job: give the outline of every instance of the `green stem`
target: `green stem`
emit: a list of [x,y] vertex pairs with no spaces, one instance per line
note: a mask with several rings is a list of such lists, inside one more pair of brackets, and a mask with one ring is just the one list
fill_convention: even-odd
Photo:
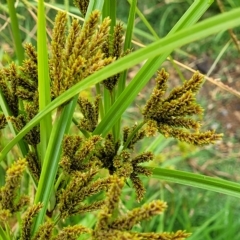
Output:
[[2,240],[10,240],[10,236],[7,236],[6,234],[6,230],[3,230],[2,226],[0,224],[0,236]]
[[127,140],[125,144],[124,145],[123,150],[127,148],[130,143],[139,130],[144,126],[145,122],[144,120],[143,122],[142,122],[132,131]]
[[87,139],[88,137],[89,139],[90,135],[86,130],[80,128],[79,125],[78,121],[74,118],[72,118],[72,121],[75,125]]
[[111,106],[111,99],[109,90],[104,87],[104,98],[103,98],[105,114],[107,114],[107,113],[109,110]]
[[[160,220],[161,218],[160,223],[160,232],[163,232],[164,230],[164,211],[160,216]],[[160,192],[161,200],[164,201],[164,186],[162,182],[160,185]]]
[[134,12],[135,10],[137,14],[142,21],[148,29],[152,35],[156,38],[158,38],[158,35],[157,34],[150,23],[147,20],[144,14],[140,11],[135,2],[137,1],[135,0],[128,0],[129,4],[131,5],[135,5],[135,9]]
[[[151,25],[146,18],[142,13],[136,6],[136,12],[139,17],[148,29],[155,39],[155,40],[159,40],[160,38],[156,32],[152,27]],[[172,56],[170,55],[169,54],[169,59],[174,69],[175,69],[179,76],[182,81],[186,80],[185,79],[183,75],[179,69],[179,68],[175,63],[173,60]],[[128,0],[129,3],[133,4],[134,2],[134,0]]]
[[24,50],[22,44],[21,37],[18,20],[17,17],[16,10],[14,5],[15,1],[13,0],[7,0],[8,8],[11,21],[11,25],[13,37],[14,45],[15,45],[15,49],[19,64],[21,64],[24,58]]
[[[56,176],[58,169],[61,151],[61,147],[63,138],[65,134],[69,132],[69,129],[72,121],[72,117],[77,103],[78,96],[75,96],[68,104],[63,107],[57,110],[56,121],[54,124],[49,141],[45,157],[43,164],[39,182],[34,202],[36,203],[40,202],[44,203],[43,207],[35,220],[34,229],[35,233],[39,226],[43,221],[47,208],[47,206],[51,196],[52,199],[54,199],[54,184]],[[49,207],[52,208],[52,206]]]
[[69,112],[71,104],[64,107],[64,109],[57,111],[56,121],[53,127],[45,157],[43,164],[41,173],[37,190],[34,202],[36,203],[40,202],[44,203],[43,207],[35,220],[34,229],[35,233],[39,226],[43,221],[47,208],[50,197],[52,195],[54,188],[54,184],[56,176],[58,170],[58,166],[60,158],[62,140],[66,131],[68,122],[65,120],[65,116],[71,112]]
[[[120,128],[117,128],[119,127],[115,124],[112,129],[114,140],[116,143],[119,139],[119,137],[120,131],[119,133]],[[116,91],[115,87],[112,92],[110,92],[111,107],[113,104],[114,104],[116,95]]]
[[[132,0],[128,18],[127,28],[126,31],[124,45],[124,52],[125,52],[129,49],[131,49],[131,43],[134,26],[135,14],[137,4],[137,0]],[[118,83],[117,93],[117,97],[119,97],[124,90],[126,85],[126,82],[128,70],[124,70],[120,75],[120,77]],[[115,132],[115,138],[118,139],[120,138],[121,124],[121,117],[120,117],[114,126]]]
[[108,17],[110,17],[111,21],[110,30],[110,34],[113,34],[115,25],[116,25],[116,0],[105,0],[104,3],[103,7],[102,16],[103,18]]
[[[67,12],[69,12],[69,0],[64,0],[64,5],[66,13]],[[70,18],[68,18],[68,22],[67,23],[69,28],[71,25]]]
[[61,173],[56,182],[54,186],[54,188],[55,192],[56,192],[59,186],[59,185],[64,178],[64,174],[62,173]]
[[[131,5],[129,13],[127,27],[125,36],[124,47],[124,52],[131,48],[131,44],[133,32],[134,27],[135,13],[137,4],[137,0],[131,0]],[[121,75],[118,84],[118,91],[117,95],[119,96],[123,91],[125,89],[127,73],[127,70],[125,70]]]
[[[47,43],[46,28],[46,24],[44,6],[44,2],[39,0],[38,5],[38,30],[37,34],[38,44],[37,48],[38,60],[38,79],[39,101],[39,111],[43,110],[51,101],[50,92],[50,80],[49,76],[48,57]],[[41,163],[43,161],[47,147],[51,132],[52,125],[51,124],[52,120],[51,118],[51,114],[47,114],[40,122],[40,151]]]
[[[100,118],[101,120],[104,116],[104,108],[102,99],[101,97],[99,104],[100,116]],[[100,85],[98,82],[96,85],[96,90],[98,95],[101,96],[102,96],[101,92]]]
[[[116,24],[116,0],[105,0],[104,2],[102,14],[102,18],[110,17],[111,21],[110,28],[110,36],[111,34],[110,43],[113,39],[114,28]],[[110,93],[105,87],[104,90],[104,104],[105,114],[108,112],[113,103],[113,101],[112,101],[115,97],[113,96],[114,92],[112,92]],[[113,126],[112,131],[114,135],[114,133],[115,131]]]
[[60,213],[57,213],[57,214],[54,219],[54,224],[56,225],[60,219],[61,216]]

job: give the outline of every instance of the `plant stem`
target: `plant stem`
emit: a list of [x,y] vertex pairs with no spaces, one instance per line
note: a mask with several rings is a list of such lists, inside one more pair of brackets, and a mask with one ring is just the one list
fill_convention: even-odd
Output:
[[80,130],[82,134],[87,138],[91,137],[90,136],[90,134],[85,130],[80,128],[79,125],[78,121],[77,121],[73,116],[72,121],[79,130],[79,132]]
[[139,124],[137,126],[131,133],[128,138],[125,144],[124,145],[123,150],[127,148],[133,138],[142,127],[144,126],[145,122],[144,120],[143,122],[142,122]]
[[[38,58],[38,79],[39,101],[39,111],[43,110],[51,101],[50,92],[50,80],[49,76],[48,55],[47,45],[46,28],[46,22],[45,17],[44,4],[43,0],[38,2],[38,30],[37,34],[38,44],[37,48]],[[44,158],[51,132],[52,124],[51,114],[47,114],[40,122],[40,157],[42,164]]]
[[21,37],[18,20],[17,17],[16,10],[14,5],[15,1],[13,0],[7,0],[8,8],[11,21],[11,25],[13,37],[14,45],[15,45],[15,49],[17,57],[19,64],[21,64],[24,58],[24,50],[22,44]]
[[36,203],[40,202],[44,203],[43,207],[40,211],[36,219],[35,218],[34,231],[35,233],[39,226],[43,221],[47,208],[48,203],[51,195],[53,193],[55,178],[58,170],[58,166],[61,152],[61,148],[62,140],[66,130],[67,126],[67,121],[64,119],[65,115],[69,113],[70,106],[68,105],[62,109],[57,111],[56,121],[53,127],[45,157],[43,164],[41,173],[37,190],[34,202]]
[[[100,114],[100,118],[101,120],[104,116],[104,110],[102,98],[100,98],[99,106]],[[100,87],[100,83],[97,83],[96,86],[96,90],[98,95],[101,96],[102,96]]]
[[[131,0],[131,5],[129,13],[128,22],[125,36],[124,47],[124,52],[125,52],[130,49],[131,49],[131,43],[134,26],[135,14],[137,4],[137,0],[133,0],[132,2]],[[117,97],[119,97],[124,90],[125,89],[127,76],[128,70],[124,70],[120,75],[118,83],[117,92]],[[115,135],[116,139],[119,139],[120,137],[121,125],[121,116],[113,127],[117,130],[115,130]]]

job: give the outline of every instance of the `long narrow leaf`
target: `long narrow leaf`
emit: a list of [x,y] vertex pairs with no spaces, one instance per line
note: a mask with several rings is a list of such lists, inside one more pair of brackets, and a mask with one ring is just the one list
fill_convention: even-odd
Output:
[[[102,14],[102,18],[110,17],[111,21],[110,26],[110,34],[111,38],[113,38],[114,28],[116,24],[116,0],[105,0],[104,2]],[[108,89],[104,88],[103,95],[104,111],[105,115],[109,110],[113,102],[112,99],[116,97],[114,97],[115,91],[111,92],[111,95]],[[113,128],[113,134],[116,138],[116,134],[115,130],[117,130]]]
[[102,9],[104,4],[104,0],[90,0],[87,11],[85,18],[87,19],[93,10],[97,9],[101,11],[102,11]]
[[1,225],[0,227],[0,236],[2,240],[10,240],[10,236],[7,236],[6,230],[5,232],[2,227]]
[[[155,57],[156,56],[172,50],[189,43],[206,37],[217,32],[226,30],[240,25],[240,8],[236,9],[212,18],[203,21],[195,25],[166,37],[149,45],[148,47],[141,49],[120,59],[97,72],[77,84],[53,101],[23,128],[19,134],[1,151],[0,159],[1,161],[4,157],[18,141],[46,115],[62,104],[67,101],[80,92],[101,81],[115,74],[133,66],[146,59]],[[111,128],[118,118],[114,118],[113,111],[109,111],[112,117],[108,119],[109,121],[104,129],[105,134],[108,130],[107,127]],[[98,134],[103,128],[103,124],[100,123],[99,127],[95,133]],[[116,106],[116,101],[111,109],[119,110]],[[121,96],[128,97],[125,93],[128,88],[121,94]],[[126,99],[123,98],[122,105]]]
[[156,168],[149,167],[149,169],[153,172],[152,177],[161,180],[168,181],[185,185],[199,188],[224,194],[240,198],[240,184],[238,183],[233,182],[221,179],[198,174],[181,171],[175,170],[165,169],[156,167]]
[[[133,31],[134,27],[135,19],[135,12],[137,4],[137,0],[133,0],[131,3],[130,12],[129,10],[129,15],[127,23],[127,27],[125,36],[124,45],[124,52],[131,48],[131,44]],[[124,89],[125,89],[127,76],[127,70],[126,70],[121,73],[118,83],[117,93],[117,97],[120,96]],[[119,118],[117,122],[114,127],[115,127],[115,138],[118,139],[119,139],[120,131],[121,118]]]
[[[158,35],[157,34],[151,25],[146,19],[144,14],[136,7],[135,11],[136,11],[137,14],[141,20],[148,29],[150,32],[155,38],[156,39],[158,39]],[[134,4],[135,4],[134,1],[135,0],[128,0],[128,1],[131,5]]]
[[71,103],[66,106],[60,114],[59,118],[54,125],[51,136],[49,140],[49,145],[46,152],[45,160],[43,164],[40,178],[35,198],[34,203],[43,202],[44,204],[35,221],[34,228],[34,233],[38,228],[42,222],[44,218],[48,204],[49,199],[52,192],[56,175],[58,169],[58,165],[61,152],[61,148],[62,140],[67,128],[68,124],[64,117],[65,115],[70,114],[71,107]]
[[15,1],[11,0],[7,0],[8,8],[11,21],[12,35],[13,33],[13,39],[15,46],[16,53],[18,60],[19,64],[21,64],[24,58],[24,52],[22,44],[20,31],[19,27],[18,20],[15,7],[14,5]]
[[[49,77],[48,56],[46,34],[46,26],[44,6],[44,2],[41,0],[38,3],[38,30],[37,34],[38,44],[37,48],[38,58],[38,79],[39,101],[39,110],[41,111],[49,104],[51,100],[50,93],[50,81]],[[41,160],[43,161],[44,157],[51,131],[51,114],[47,114],[40,122],[40,140]]]

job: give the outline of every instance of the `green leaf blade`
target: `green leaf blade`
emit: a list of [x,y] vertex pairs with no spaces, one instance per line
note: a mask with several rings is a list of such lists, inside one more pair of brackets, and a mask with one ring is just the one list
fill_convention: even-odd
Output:
[[165,169],[157,167],[156,168],[150,167],[147,168],[153,172],[152,177],[157,179],[176,183],[194,187],[199,188],[224,194],[235,197],[240,198],[240,184],[238,183],[225,180],[218,178],[210,177],[203,175],[187,172],[176,170]]
[[[46,24],[44,6],[44,2],[39,0],[38,5],[38,30],[37,34],[38,44],[37,48],[38,58],[38,79],[39,101],[39,111],[41,111],[51,102],[50,91],[50,80],[49,76],[48,57],[47,43],[46,28]],[[51,114],[47,114],[40,122],[40,140],[41,160],[43,161],[45,154],[51,131]]]

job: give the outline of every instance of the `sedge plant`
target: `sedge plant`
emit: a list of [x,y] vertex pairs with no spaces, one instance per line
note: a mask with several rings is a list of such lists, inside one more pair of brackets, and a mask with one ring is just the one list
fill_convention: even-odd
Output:
[[[197,71],[189,80],[184,81],[181,86],[168,90],[169,73],[160,66],[175,48],[225,29],[239,25],[240,8],[195,24],[211,4],[211,1],[195,1],[167,36],[143,49],[134,52],[131,43],[137,0],[130,1],[129,20],[126,33],[124,33],[122,24],[116,21],[116,0],[97,1],[84,1],[74,0],[85,20],[82,25],[77,19],[71,19],[69,28],[67,12],[59,11],[54,21],[49,54],[47,47],[44,6],[43,0],[38,2],[38,41],[36,50],[30,43],[24,44],[25,58],[20,65],[13,62],[0,70],[1,101],[0,128],[6,131],[7,125],[14,136],[2,151],[0,157],[2,163],[10,163],[6,172],[4,185],[0,189],[0,235],[2,239],[118,239],[185,239],[191,235],[183,229],[173,232],[138,232],[132,230],[137,223],[163,213],[168,205],[159,198],[123,214],[119,209],[124,185],[135,191],[136,201],[141,203],[146,191],[141,180],[141,176],[153,177],[181,183],[240,197],[239,184],[199,175],[166,169],[148,167],[147,163],[155,158],[151,151],[136,152],[136,144],[148,137],[161,135],[199,146],[211,144],[221,139],[222,135],[211,131],[202,131],[200,119],[204,109],[196,102],[196,95],[204,81],[204,76]],[[147,102],[140,108],[141,120],[128,126],[122,126],[121,116],[124,112],[155,72],[155,85]],[[144,60],[147,61],[127,86],[126,82],[127,69]],[[93,224],[88,226],[79,223],[93,213],[96,217]],[[12,155],[9,162],[7,156],[17,142],[19,150]],[[83,94],[85,90],[94,86],[94,92],[91,98]],[[68,220],[75,217],[73,223]]]

